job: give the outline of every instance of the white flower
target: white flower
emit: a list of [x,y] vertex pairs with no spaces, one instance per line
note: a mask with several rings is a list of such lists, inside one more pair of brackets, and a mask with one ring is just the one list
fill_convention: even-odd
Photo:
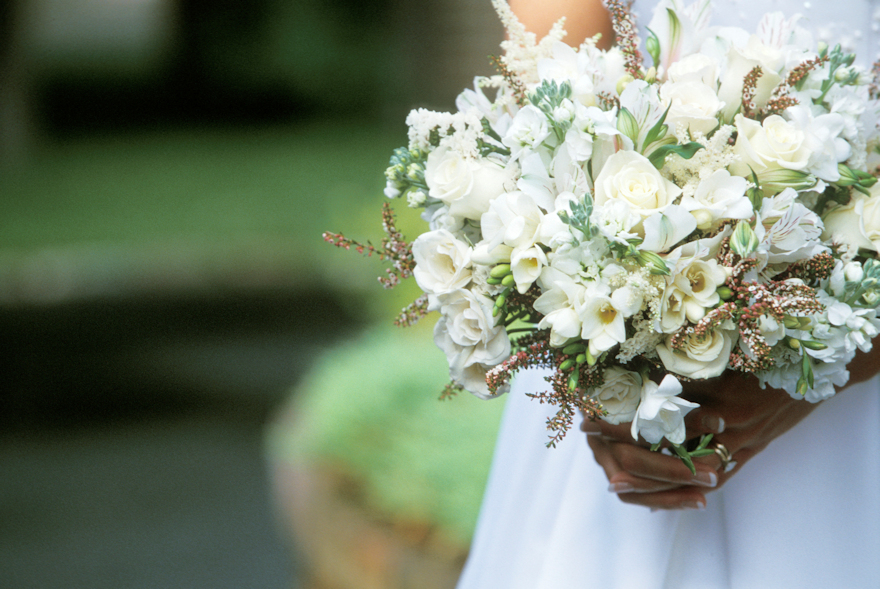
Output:
[[633,213],[644,219],[656,212],[662,212],[680,195],[681,189],[663,177],[647,158],[633,151],[621,151],[609,157],[596,179],[594,199],[597,206],[604,206],[611,201],[618,200],[625,202]]
[[521,192],[511,192],[500,196],[491,203],[489,209],[481,218],[482,235],[488,243],[488,248],[490,252],[496,247],[503,244],[512,248],[526,249],[535,244],[538,230],[544,215],[532,198]]
[[510,357],[510,342],[505,329],[502,325],[495,326],[495,320],[492,316],[493,299],[462,289],[434,297],[431,304],[431,309],[440,311],[441,317],[434,329],[434,342],[446,354],[450,369],[450,377],[475,395],[485,398],[490,396],[485,380],[485,371]]
[[714,259],[705,260],[695,259],[680,267],[679,271],[674,275],[672,283],[680,295],[674,295],[670,292],[670,296],[680,296],[682,309],[687,319],[694,323],[698,322],[705,314],[707,309],[714,307],[720,300],[717,290],[727,280],[727,271]]
[[626,340],[626,336],[624,318],[624,314],[614,306],[612,299],[606,295],[588,293],[585,301],[579,310],[582,323],[581,338],[589,341],[590,352],[595,356]]
[[872,188],[870,197],[855,195],[847,205],[837,208],[828,213],[824,218],[825,232],[834,242],[873,251],[880,251],[880,189]]
[[660,88],[660,96],[663,104],[669,106],[669,110],[666,121],[672,128],[679,124],[686,125],[691,133],[699,132],[707,136],[718,124],[717,114],[725,104],[720,101],[712,88],[699,81],[686,81],[684,82],[666,82]]
[[544,316],[539,324],[540,329],[551,328],[550,339],[551,346],[559,347],[572,338],[580,335],[582,325],[580,317],[577,311],[583,304],[586,291],[585,287],[567,275],[552,267],[544,267],[541,276],[541,283],[545,292],[534,302],[534,308]]
[[533,246],[528,248],[516,248],[512,251],[510,263],[512,272],[518,293],[524,294],[538,278],[544,266],[548,264],[547,256],[539,246]]
[[784,59],[779,51],[762,43],[756,36],[752,35],[744,47],[740,48],[731,46],[727,55],[726,67],[722,75],[718,95],[719,99],[724,102],[725,106],[722,112],[724,121],[729,121],[739,109],[741,104],[744,79],[755,66],[761,66],[762,74],[758,79],[753,101],[756,109],[764,107],[772,92],[782,79],[778,72],[784,64]]
[[585,52],[577,52],[569,45],[558,40],[552,47],[553,59],[543,59],[538,61],[537,72],[541,80],[552,80],[560,83],[568,81],[572,88],[572,96],[578,103],[592,107],[595,103],[594,87],[592,78],[587,71],[590,67],[589,58]]
[[717,87],[717,65],[715,61],[708,56],[698,53],[694,53],[672,63],[667,70],[667,76],[670,81],[675,82],[683,82],[696,81],[707,85],[711,88]]
[[412,244],[412,252],[416,265],[412,273],[420,288],[428,294],[440,294],[463,288],[471,281],[471,248],[466,244],[454,238],[452,234],[445,230],[427,232],[419,236]]
[[684,208],[678,205],[670,205],[661,212],[657,212],[645,219],[643,226],[645,238],[639,249],[658,253],[666,251],[693,232],[697,225],[696,218]]
[[425,171],[425,179],[429,189],[429,196],[442,201],[449,206],[451,215],[477,220],[487,210],[491,201],[504,192],[504,186],[510,175],[504,168],[484,158],[472,160],[463,157],[456,152],[445,147],[441,146],[428,155]]
[[653,444],[658,443],[664,438],[675,444],[683,443],[686,435],[685,431],[684,416],[699,405],[687,401],[677,396],[682,390],[681,384],[673,375],[666,375],[659,385],[650,380],[645,380],[641,393],[641,401],[632,424],[631,433],[634,439],[638,439],[639,433],[647,441]]
[[789,187],[773,197],[764,199],[758,217],[760,221],[755,227],[755,233],[760,241],[759,250],[760,256],[766,256],[768,263],[791,262],[810,258],[826,249],[820,240],[823,229],[822,219],[798,201],[796,192]]
[[845,120],[842,115],[835,113],[826,113],[815,117],[808,107],[801,105],[797,105],[786,109],[785,116],[806,132],[805,145],[811,153],[807,171],[828,182],[837,182],[840,178],[837,163],[846,161],[852,154],[852,148],[848,142],[840,136],[845,131]]
[[535,106],[527,105],[517,112],[507,132],[502,139],[502,143],[510,148],[512,155],[516,158],[525,147],[530,150],[536,149],[551,135],[547,119],[544,113]]
[[642,386],[642,378],[639,373],[627,370],[618,366],[611,366],[604,371],[603,376],[604,382],[593,394],[593,398],[600,403],[607,414],[602,418],[607,422],[615,425],[632,421],[634,418],[640,402]]
[[669,336],[665,342],[657,347],[657,352],[666,369],[670,371],[690,378],[701,379],[706,379],[718,376],[723,373],[727,366],[732,345],[732,339],[728,333],[722,330],[706,331],[704,336],[699,336],[693,333],[684,339],[682,350],[673,349],[670,343],[673,336]]
[[812,153],[807,145],[805,132],[793,122],[789,122],[777,115],[770,115],[762,123],[739,115],[734,118],[738,134],[734,150],[741,160],[730,166],[731,173],[749,178],[752,170],[760,176],[762,172],[781,168],[802,171],[806,169]]
[[713,226],[717,221],[725,219],[746,219],[751,217],[753,213],[753,207],[745,193],[748,186],[746,179],[739,176],[731,176],[727,170],[722,169],[714,172],[701,180],[693,196],[682,196],[681,205],[693,214],[697,220],[699,229],[706,230]]

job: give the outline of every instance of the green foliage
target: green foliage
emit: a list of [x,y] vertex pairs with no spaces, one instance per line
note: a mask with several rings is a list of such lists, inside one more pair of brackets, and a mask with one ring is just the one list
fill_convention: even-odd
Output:
[[[387,155],[400,141],[401,128],[388,129],[372,123],[334,120],[293,127],[131,133],[75,138],[43,146],[28,164],[0,174],[0,276],[36,270],[30,259],[46,251],[62,260],[72,275],[111,276],[115,281],[143,271],[144,265],[174,270],[168,276],[189,276],[203,267],[219,277],[250,271],[255,260],[287,283],[335,285],[353,294],[351,304],[358,312],[389,320],[420,294],[414,283],[386,292],[375,279],[385,270],[381,263],[330,247],[321,239],[322,231],[341,231],[362,241],[382,239],[381,212]],[[405,236],[413,238],[426,227],[416,211],[398,206],[398,224]]]
[[428,330],[421,327],[406,329],[377,329],[365,337],[328,353],[292,397],[291,412],[298,427],[292,428],[287,420],[276,423],[269,432],[269,450],[277,458],[299,462],[325,462],[350,472],[361,485],[368,504],[392,520],[398,518],[435,523],[452,538],[466,544],[473,532],[503,406],[503,400],[482,401],[466,393],[444,402],[437,399],[448,376],[444,355],[433,344]]

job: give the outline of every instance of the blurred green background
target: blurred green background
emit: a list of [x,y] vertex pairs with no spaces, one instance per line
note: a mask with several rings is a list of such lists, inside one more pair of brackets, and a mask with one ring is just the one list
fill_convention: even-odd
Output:
[[[0,7],[0,335],[3,341],[0,425],[0,459],[6,467],[0,492],[0,571],[11,587],[305,586],[311,565],[273,514],[286,509],[271,500],[271,463],[310,464],[339,473],[363,506],[393,528],[395,518],[430,526],[461,551],[472,528],[502,404],[469,400],[435,401],[446,380],[442,354],[430,344],[430,323],[406,334],[382,328],[419,293],[412,283],[388,293],[376,281],[382,265],[323,243],[325,229],[379,243],[384,168],[393,148],[406,143],[405,115],[411,107],[454,109],[454,98],[476,75],[493,73],[486,56],[496,52],[502,34],[488,0],[376,0],[9,0]],[[402,204],[396,207],[404,233],[415,237],[423,222]]]

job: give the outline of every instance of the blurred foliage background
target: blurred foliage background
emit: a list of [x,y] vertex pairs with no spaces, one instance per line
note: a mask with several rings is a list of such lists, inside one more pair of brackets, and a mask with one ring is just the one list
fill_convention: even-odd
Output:
[[[373,508],[421,514],[446,523],[452,536],[465,543],[485,474],[500,408],[450,411],[434,400],[445,382],[441,353],[430,346],[429,324],[416,335],[427,344],[372,357],[369,352],[395,346],[386,331],[369,326],[386,324],[418,294],[414,283],[386,293],[376,281],[382,265],[325,245],[320,234],[327,229],[378,243],[384,170],[392,149],[406,142],[404,118],[410,108],[452,109],[455,96],[478,74],[493,73],[486,56],[496,52],[502,33],[488,0],[296,0],[7,0],[0,9],[0,332],[9,351],[0,362],[7,377],[0,391],[0,451],[21,457],[20,443],[53,440],[0,491],[3,508],[22,512],[16,523],[0,527],[0,564],[20,585],[97,587],[96,574],[107,563],[82,568],[81,542],[59,540],[57,519],[29,527],[27,514],[47,508],[30,500],[34,484],[57,490],[40,500],[64,503],[66,488],[48,468],[33,469],[70,452],[71,431],[90,445],[96,427],[112,431],[97,448],[122,444],[131,428],[188,415],[197,421],[209,412],[224,432],[246,421],[249,439],[261,439],[266,424],[290,395],[313,398],[304,405],[326,429],[309,435],[314,454],[333,462],[346,455],[363,481],[374,475]],[[428,459],[443,472],[419,471],[423,485],[394,486],[415,456],[433,445],[449,451]],[[286,418],[276,422],[271,446],[276,456],[296,456],[306,444]],[[322,395],[322,388],[369,382],[361,415],[346,395]],[[66,551],[84,576],[39,570],[41,559]],[[363,426],[363,415],[381,416],[411,424],[390,438]],[[157,586],[147,563],[135,574],[106,577],[107,586]],[[456,497],[438,501],[436,488],[460,477],[473,482]],[[397,208],[404,233],[415,237],[423,222],[401,203]],[[358,454],[333,444],[350,420]],[[299,382],[320,356],[343,340],[354,341],[320,362],[306,381]],[[98,450],[83,458],[83,481],[104,455]],[[132,447],[132,469],[156,449]],[[22,535],[38,539],[22,565]],[[69,526],[99,526],[100,518],[82,517]],[[131,516],[142,507],[122,503],[119,517]],[[145,552],[136,541],[120,562]],[[169,516],[167,543],[179,534]],[[187,426],[176,446],[186,455]],[[118,480],[134,475],[107,467]],[[184,566],[211,568],[193,557]],[[229,478],[241,483],[245,474],[230,471]],[[408,369],[395,379],[394,364]],[[253,580],[254,561],[243,566]],[[432,414],[422,426],[419,413]]]

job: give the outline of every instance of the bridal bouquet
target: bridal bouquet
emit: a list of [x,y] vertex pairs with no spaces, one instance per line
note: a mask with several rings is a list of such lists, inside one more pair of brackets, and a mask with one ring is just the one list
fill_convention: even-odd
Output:
[[425,295],[404,311],[400,321],[407,324],[429,311],[440,312],[433,339],[448,357],[452,382],[448,390],[465,389],[485,399],[507,391],[512,373],[535,365],[554,369],[546,390],[531,395],[559,407],[549,424],[555,443],[571,425],[576,411],[616,424],[632,421],[632,434],[657,445],[665,438],[687,463],[696,453],[685,449],[684,415],[697,406],[680,397],[682,381],[709,379],[731,370],[754,374],[761,383],[815,403],[830,396],[850,378],[846,367],[858,350],[869,351],[880,326],[876,309],[880,302],[880,186],[875,186],[878,162],[878,85],[839,47],[816,44],[796,20],[775,12],[764,16],[755,33],[731,27],[709,27],[707,0],[683,7],[678,0],[661,0],[651,20],[644,60],[634,20],[621,0],[607,0],[617,38],[615,48],[601,51],[593,38],[576,49],[564,44],[561,21],[539,42],[526,32],[503,0],[492,0],[508,32],[496,77],[480,78],[457,99],[457,113],[415,110],[408,116],[409,143],[391,157],[385,194],[422,210],[429,229],[408,245],[395,229],[390,207],[384,210],[387,237],[380,248],[360,244],[335,233],[324,238],[337,245],[383,256],[394,263],[385,285],[412,274]]

